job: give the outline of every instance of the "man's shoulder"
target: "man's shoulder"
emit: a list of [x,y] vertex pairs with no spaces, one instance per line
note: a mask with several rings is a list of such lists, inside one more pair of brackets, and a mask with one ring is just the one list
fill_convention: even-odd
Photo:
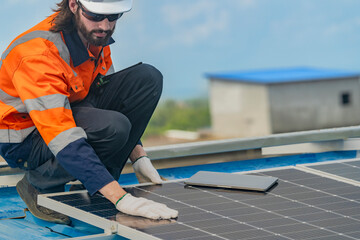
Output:
[[19,58],[23,57],[48,53],[50,51],[58,51],[55,49],[53,49],[53,45],[59,46],[60,44],[64,44],[60,33],[55,33],[50,31],[51,26],[51,22],[54,17],[54,13],[33,27],[21,34],[13,40],[9,47],[6,51],[9,55],[16,54]]

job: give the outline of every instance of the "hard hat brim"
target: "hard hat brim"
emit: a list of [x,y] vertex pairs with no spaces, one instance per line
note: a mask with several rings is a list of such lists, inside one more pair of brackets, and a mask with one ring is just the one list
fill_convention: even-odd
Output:
[[96,1],[96,2],[89,0],[79,0],[80,2],[88,11],[99,14],[107,14],[105,15],[112,14],[116,14],[130,11],[132,7],[132,0],[128,0],[108,1]]

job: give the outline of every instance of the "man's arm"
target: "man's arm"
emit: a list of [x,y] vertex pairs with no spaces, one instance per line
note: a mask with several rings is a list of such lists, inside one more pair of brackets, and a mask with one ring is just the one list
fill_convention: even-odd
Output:
[[139,158],[143,156],[146,156],[147,155],[144,149],[141,145],[137,144],[139,145],[136,145],[132,152],[131,151],[130,158],[131,162],[133,163]]
[[141,145],[136,145],[136,146],[130,155],[130,159],[132,162],[134,171],[139,182],[141,183],[148,182],[152,182],[157,184],[161,184],[162,182],[161,178],[159,174],[152,164],[144,149]]
[[176,218],[178,215],[178,211],[168,208],[166,205],[159,203],[140,197],[135,197],[130,194],[125,192],[119,184],[118,182],[114,181],[104,186],[99,190],[104,196],[114,204],[118,210],[126,214],[136,216],[140,216],[152,219],[165,219]]
[[101,194],[115,205],[118,200],[126,194],[126,191],[122,188],[118,182],[114,180],[115,181],[113,181],[109,183],[99,190],[99,191]]

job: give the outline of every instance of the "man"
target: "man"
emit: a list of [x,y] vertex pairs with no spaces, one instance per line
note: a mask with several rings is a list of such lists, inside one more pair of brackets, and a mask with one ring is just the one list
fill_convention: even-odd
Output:
[[37,194],[63,191],[65,183],[76,179],[80,180],[91,195],[99,192],[116,205],[117,209],[127,214],[156,219],[168,219],[177,217],[178,212],[158,203],[142,198],[137,198],[124,191],[117,181],[128,158],[133,162],[133,167],[139,181],[148,181],[160,184],[161,178],[147,156],[141,144],[140,139],[157,104],[162,90],[162,75],[158,70],[148,64],[138,64],[114,74],[109,45],[115,42],[111,37],[118,19],[126,12],[131,10],[133,0],[62,0],[54,14],[16,38],[2,54],[0,62],[0,153],[11,167],[19,167],[26,170],[25,176],[16,186],[18,192],[30,211],[35,216],[48,221],[65,224],[70,222],[68,217],[37,205]]

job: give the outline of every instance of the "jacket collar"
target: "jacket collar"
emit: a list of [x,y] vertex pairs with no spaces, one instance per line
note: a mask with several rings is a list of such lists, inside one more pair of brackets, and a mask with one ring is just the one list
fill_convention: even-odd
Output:
[[[63,32],[63,36],[66,44],[69,50],[71,58],[73,62],[74,67],[76,67],[80,65],[86,61],[90,58],[90,56],[87,49],[82,42],[77,32],[78,31],[72,31],[69,33]],[[115,42],[113,38],[110,38],[107,44],[102,47],[104,47],[114,43]]]

